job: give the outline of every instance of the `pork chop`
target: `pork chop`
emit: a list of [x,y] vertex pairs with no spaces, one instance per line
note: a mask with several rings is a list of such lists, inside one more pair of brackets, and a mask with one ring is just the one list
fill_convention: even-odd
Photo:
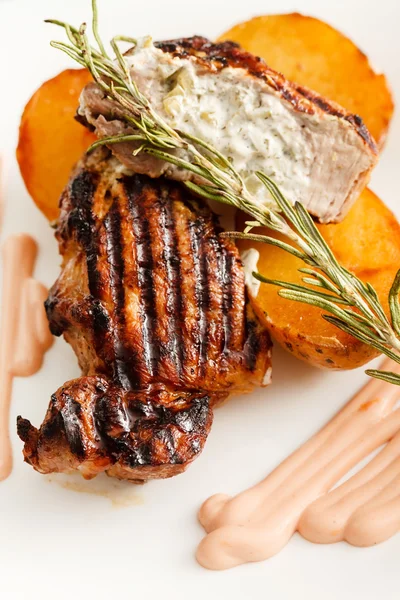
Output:
[[[273,178],[291,203],[299,201],[322,222],[340,221],[368,182],[371,171],[377,161],[377,147],[359,116],[349,113],[338,105],[301,86],[286,80],[283,75],[271,70],[263,60],[243,51],[237,44],[230,42],[214,44],[199,36],[153,44],[150,38],[141,39],[126,55],[127,64],[140,90],[150,101],[155,110],[174,128],[203,139],[232,160],[257,202],[270,203],[266,191],[254,173],[258,170]],[[80,99],[79,119],[94,129],[100,138],[133,131],[120,109],[96,83],[90,83],[84,89]],[[134,143],[120,143],[109,147],[125,166],[153,177],[163,175],[176,180],[199,180],[197,176],[168,163],[145,154],[133,155]],[[189,158],[184,151],[175,151],[183,158]]]
[[42,473],[79,471],[87,478],[105,470],[110,475],[137,481],[170,476],[181,472],[202,450],[212,422],[212,408],[232,394],[249,391],[256,385],[269,384],[271,343],[268,334],[260,324],[248,300],[241,261],[235,244],[221,236],[217,217],[206,205],[194,198],[181,184],[127,172],[108,150],[102,149],[83,157],[61,198],[61,212],[56,234],[63,261],[61,274],[50,291],[46,307],[52,333],[62,335],[72,345],[82,370],[82,377],[66,383],[52,397],[44,423],[38,431],[27,419],[18,418],[18,433],[25,443],[24,459]]

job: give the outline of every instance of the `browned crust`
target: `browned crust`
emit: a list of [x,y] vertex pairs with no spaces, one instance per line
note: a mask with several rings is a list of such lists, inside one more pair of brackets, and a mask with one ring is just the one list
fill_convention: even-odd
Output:
[[197,63],[216,73],[226,67],[240,68],[246,70],[250,76],[262,79],[266,84],[274,89],[279,95],[293,106],[295,110],[312,115],[320,111],[342,119],[351,124],[374,154],[379,153],[376,144],[362,120],[360,116],[350,113],[336,103],[325,98],[303,86],[287,80],[284,75],[270,68],[263,59],[243,50],[238,43],[228,41],[213,43],[200,35],[188,38],[183,38],[155,43],[156,47],[177,57],[183,58],[194,57]]
[[19,436],[25,442],[24,451],[25,461],[41,473],[67,472],[79,469],[87,479],[103,471],[113,476],[139,482],[154,478],[165,478],[181,473],[202,450],[212,423],[212,412],[209,405],[209,398],[206,394],[159,390],[125,393],[100,377],[83,377],[64,384],[52,397],[45,419],[38,431],[28,420],[18,417],[17,426]]
[[[246,294],[243,269],[237,248],[232,241],[218,236],[220,229],[215,215],[181,185],[163,178],[155,180],[142,175],[124,176],[114,172],[115,161],[106,149],[86,158],[74,174],[61,202],[61,212],[57,235],[64,258],[63,272],[50,291],[46,306],[51,329],[56,336],[64,333],[81,357],[80,364],[85,374],[101,373],[125,389],[140,389],[155,382],[189,389],[213,391],[243,391],[261,382],[269,361],[270,339],[253,314]],[[72,288],[74,276],[80,280],[76,288]]]
[[24,418],[18,418],[18,433],[25,443],[24,457],[39,473],[66,472],[78,469],[88,478],[104,470],[110,475],[135,481],[168,477],[181,472],[202,450],[212,423],[212,408],[226,399],[231,392],[246,391],[260,383],[270,363],[270,337],[255,316],[246,294],[240,257],[234,243],[219,236],[220,230],[216,216],[181,185],[162,179],[154,180],[142,175],[127,175],[116,170],[119,164],[106,148],[85,157],[75,170],[61,200],[61,212],[56,234],[63,257],[62,272],[50,291],[46,306],[51,329],[55,335],[64,335],[77,354],[84,376],[62,386],[52,397],[44,423],[39,430]]

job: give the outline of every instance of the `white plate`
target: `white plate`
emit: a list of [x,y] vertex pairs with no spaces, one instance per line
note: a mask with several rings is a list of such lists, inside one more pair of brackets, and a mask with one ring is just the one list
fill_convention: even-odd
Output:
[[[0,596],[1,600],[67,598],[205,598],[251,598],[327,600],[373,599],[384,593],[387,599],[399,598],[400,535],[379,546],[367,549],[356,549],[344,543],[328,546],[312,545],[296,535],[283,552],[271,560],[219,573],[205,571],[194,561],[194,551],[203,533],[196,521],[196,512],[203,499],[216,492],[234,493],[258,480],[327,420],[365,380],[362,370],[346,373],[326,373],[310,369],[275,348],[273,385],[267,390],[233,400],[216,413],[214,425],[202,456],[182,476],[133,488],[124,483],[116,490],[109,480],[85,484],[88,491],[109,489],[125,506],[116,506],[104,496],[78,492],[62,486],[62,477],[44,478],[22,462],[21,443],[15,433],[15,418],[19,413],[40,424],[51,394],[65,381],[79,374],[72,350],[60,339],[47,356],[44,368],[33,378],[15,380],[11,422],[15,466],[11,477],[0,485]],[[68,59],[48,46],[49,39],[62,37],[62,32],[41,22],[48,16],[79,23],[90,14],[89,0],[0,0],[0,62],[1,84],[0,107],[0,152],[5,158],[7,204],[2,237],[17,231],[28,231],[40,241],[40,254],[36,275],[49,286],[57,276],[59,260],[51,229],[28,197],[14,159],[19,119],[26,101],[41,82],[71,64]],[[330,2],[299,0],[295,5],[286,0],[170,1],[100,0],[102,30],[107,38],[117,32],[135,36],[150,33],[157,39],[201,33],[212,38],[234,23],[257,14],[297,10],[323,18],[352,37],[387,75],[396,95],[400,96],[399,37],[400,5],[397,0]],[[400,217],[399,192],[400,119],[395,117],[386,149],[372,180],[372,187]]]

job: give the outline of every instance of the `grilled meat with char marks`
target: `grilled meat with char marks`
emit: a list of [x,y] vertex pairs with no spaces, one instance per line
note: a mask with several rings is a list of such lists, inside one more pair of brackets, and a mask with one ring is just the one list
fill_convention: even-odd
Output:
[[[289,81],[266,65],[264,61],[242,50],[237,44],[230,42],[214,44],[202,37],[197,37],[153,43],[148,39],[141,40],[124,56],[140,91],[148,98],[155,109],[170,126],[204,140],[231,159],[258,202],[268,202],[266,190],[254,174],[258,169],[273,178],[290,201],[301,201],[309,212],[324,222],[341,221],[368,181],[371,171],[377,161],[377,148],[360,117],[349,113],[343,108],[312,91]],[[81,94],[78,119],[93,128],[99,137],[129,133],[133,131],[122,110],[96,83],[89,83]],[[127,167],[154,177],[162,175],[178,180],[187,179],[199,180],[197,175],[145,154],[132,155],[133,142],[109,145],[113,152]],[[174,151],[184,159],[190,159],[185,150]]]
[[265,375],[270,369],[270,339],[254,315],[246,293],[243,270],[236,246],[218,235],[221,230],[217,218],[206,205],[192,197],[180,184],[126,172],[108,150],[101,149],[85,157],[74,173],[61,199],[61,214],[56,234],[63,259],[62,272],[50,291],[46,306],[51,329],[55,335],[63,335],[76,352],[83,375],[61,387],[53,396],[43,425],[38,431],[26,419],[18,418],[18,433],[25,442],[24,457],[35,469],[43,473],[80,470],[86,478],[105,470],[110,475],[137,481],[170,476],[180,472],[201,452],[211,425],[213,407],[234,392],[243,392],[267,382]]
[[25,443],[24,450],[25,460],[41,473],[78,471],[86,478],[91,478],[104,470],[111,476],[136,482],[143,482],[149,479],[170,477],[183,472],[188,464],[201,452],[212,423],[211,396],[204,392],[194,392],[176,391],[154,386],[144,391],[126,391],[101,376],[85,376],[66,383],[52,397],[44,422],[38,431],[26,419],[18,418],[18,433]]

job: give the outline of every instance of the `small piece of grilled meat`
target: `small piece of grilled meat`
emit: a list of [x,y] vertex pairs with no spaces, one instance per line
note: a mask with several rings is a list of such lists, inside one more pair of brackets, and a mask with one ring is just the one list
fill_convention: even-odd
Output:
[[217,218],[206,205],[192,197],[181,184],[126,172],[108,150],[100,149],[85,157],[78,166],[61,198],[61,212],[56,235],[63,261],[61,274],[50,291],[46,306],[51,329],[55,335],[63,335],[76,352],[83,376],[61,387],[52,397],[44,423],[38,431],[26,419],[18,418],[18,432],[25,444],[24,459],[41,473],[79,471],[87,478],[105,470],[110,475],[137,481],[171,476],[181,472],[201,452],[212,422],[212,408],[231,394],[248,391],[254,386],[269,383],[271,339],[256,318],[247,297],[243,270],[236,246],[230,241],[221,237]]
[[[368,182],[371,171],[377,161],[377,150],[374,142],[360,118],[314,92],[289,81],[266,65],[264,61],[244,51],[236,44],[229,42],[214,44],[199,36],[153,44],[150,39],[142,39],[125,57],[136,83],[155,109],[170,126],[204,140],[231,159],[257,201],[268,204],[268,194],[254,173],[258,170],[273,178],[290,201],[299,201],[322,222],[341,221]],[[83,91],[77,118],[94,129],[100,138],[133,131],[123,119],[121,110],[96,83],[89,83]],[[163,174],[173,179],[198,179],[197,175],[145,154],[132,155],[132,143],[121,143],[109,146],[122,163],[138,172],[157,177]],[[179,150],[177,154],[188,160],[187,152]]]

